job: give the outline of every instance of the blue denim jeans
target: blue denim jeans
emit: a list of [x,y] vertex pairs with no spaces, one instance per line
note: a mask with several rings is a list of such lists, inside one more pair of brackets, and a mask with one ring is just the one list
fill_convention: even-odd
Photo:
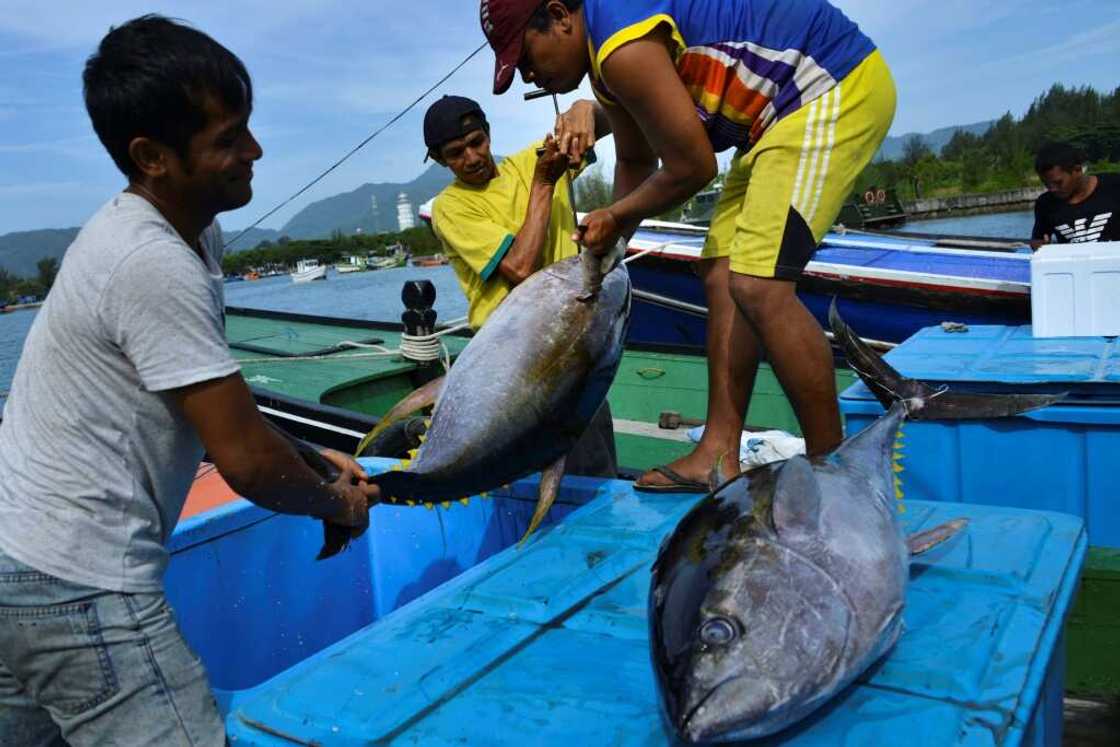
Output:
[[185,745],[206,747],[225,744],[224,728],[201,661],[184,641],[163,593],[133,594],[111,592],[71,583],[37,571],[0,552],[0,745],[31,747],[63,745]]

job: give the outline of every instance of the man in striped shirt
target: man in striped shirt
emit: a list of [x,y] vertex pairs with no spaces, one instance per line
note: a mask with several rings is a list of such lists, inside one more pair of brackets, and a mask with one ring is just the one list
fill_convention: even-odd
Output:
[[[736,148],[698,268],[708,300],[709,394],[707,428],[694,453],[644,474],[635,487],[654,491],[703,490],[712,467],[723,454],[735,454],[762,350],[768,357],[797,414],[810,455],[829,452],[842,438],[830,348],[818,324],[795,296],[795,282],[889,128],[895,108],[895,91],[889,70],[873,43],[837,9],[824,0],[546,0],[481,0],[482,27],[497,55],[494,92],[504,92],[518,69],[524,80],[556,93],[574,90],[586,74],[613,128],[617,158],[613,205],[587,214],[582,242],[593,251],[603,252],[621,236],[632,234],[639,222],[682,203],[716,177],[716,152]],[[570,157],[580,156],[580,142],[574,141]]]

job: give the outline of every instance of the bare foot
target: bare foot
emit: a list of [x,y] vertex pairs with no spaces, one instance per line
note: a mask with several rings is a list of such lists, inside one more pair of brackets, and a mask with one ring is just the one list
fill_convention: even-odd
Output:
[[[698,449],[666,465],[670,470],[686,480],[703,485],[709,485],[711,471],[720,455]],[[635,488],[669,488],[677,484],[670,477],[655,469],[650,469],[634,482]],[[736,459],[724,459],[721,465],[721,478],[728,479],[739,473],[739,465]]]

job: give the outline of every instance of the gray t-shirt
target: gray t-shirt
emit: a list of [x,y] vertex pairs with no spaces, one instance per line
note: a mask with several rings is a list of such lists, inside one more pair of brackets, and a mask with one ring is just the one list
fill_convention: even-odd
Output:
[[197,434],[175,406],[168,390],[229,375],[239,370],[225,340],[221,234],[216,222],[202,234],[205,264],[154,206],[137,195],[122,192],[102,207],[83,228],[67,252],[53,286],[27,337],[0,425],[0,549],[17,560],[62,579],[108,590],[130,592],[160,592],[168,555],[165,545],[174,528],[204,450]]

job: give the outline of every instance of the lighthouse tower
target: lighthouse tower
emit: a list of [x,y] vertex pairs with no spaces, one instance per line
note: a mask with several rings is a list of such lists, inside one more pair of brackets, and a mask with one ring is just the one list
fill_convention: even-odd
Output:
[[397,206],[397,211],[399,230],[403,231],[415,227],[415,220],[412,206],[407,195],[403,191],[398,195]]

